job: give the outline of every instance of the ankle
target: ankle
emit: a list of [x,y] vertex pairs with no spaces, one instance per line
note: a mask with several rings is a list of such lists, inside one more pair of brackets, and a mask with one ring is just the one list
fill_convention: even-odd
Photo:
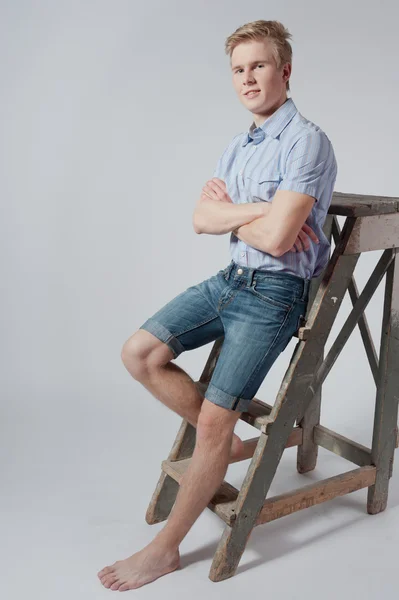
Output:
[[151,543],[159,550],[160,550],[162,554],[169,556],[173,556],[174,555],[179,554],[179,544],[176,540],[169,537],[167,533],[162,530],[153,540]]

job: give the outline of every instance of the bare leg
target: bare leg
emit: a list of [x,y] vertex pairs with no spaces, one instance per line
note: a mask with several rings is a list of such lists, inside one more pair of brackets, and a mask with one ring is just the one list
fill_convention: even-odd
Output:
[[[122,359],[127,370],[137,380],[155,397],[165,405],[185,419],[195,427],[197,427],[198,418],[204,398],[198,390],[192,378],[181,368],[170,361],[173,356],[170,349],[164,344],[156,340],[156,345],[153,352],[146,352],[132,345],[122,353]],[[236,459],[241,455],[244,448],[243,442],[237,435],[233,433],[230,459]],[[145,331],[151,341],[155,338]]]
[[201,412],[197,430],[196,445],[189,465],[181,481],[179,492],[164,529],[158,534],[154,541],[170,548],[177,548],[199,516],[207,506],[223,481],[228,467],[231,442],[234,426],[241,413],[220,407],[205,399],[204,408]]
[[223,481],[229,462],[233,427],[240,414],[220,407],[205,400],[205,411],[201,411],[197,432],[196,444],[192,458],[180,486],[173,509],[163,530],[144,548],[127,559],[116,563],[101,570],[98,575],[104,587],[114,590],[124,591],[140,587],[180,567],[179,545],[198,517],[207,506]]

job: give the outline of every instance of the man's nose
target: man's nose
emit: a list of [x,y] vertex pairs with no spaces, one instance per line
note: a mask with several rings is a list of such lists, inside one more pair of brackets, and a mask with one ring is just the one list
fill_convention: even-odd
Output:
[[252,85],[255,81],[254,75],[249,72],[243,74],[243,82],[247,84],[248,85]]

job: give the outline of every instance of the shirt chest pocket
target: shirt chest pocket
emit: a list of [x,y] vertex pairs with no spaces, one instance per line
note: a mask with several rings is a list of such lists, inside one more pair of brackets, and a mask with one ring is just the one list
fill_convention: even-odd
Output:
[[282,179],[280,175],[277,171],[273,170],[273,171],[262,172],[260,176],[254,175],[248,176],[244,176],[244,185],[247,196],[247,202],[271,201],[277,190],[278,186]]

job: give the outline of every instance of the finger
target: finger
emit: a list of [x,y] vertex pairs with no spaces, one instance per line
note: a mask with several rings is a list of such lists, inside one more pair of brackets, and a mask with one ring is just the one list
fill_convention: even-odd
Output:
[[294,245],[296,246],[298,252],[304,251],[303,250],[303,248],[301,240],[299,234],[295,241]]
[[227,187],[224,181],[224,180],[215,177],[210,181],[214,181],[224,192],[227,188]]
[[213,191],[216,196],[216,200],[217,199],[221,200],[223,198],[224,190],[217,184],[214,181],[210,180],[206,183],[206,187]]
[[215,187],[215,189],[221,190],[220,191],[220,193],[224,195],[225,195],[227,191],[226,186],[224,186],[220,183],[220,179],[219,181],[211,180]]
[[298,236],[302,242],[303,250],[308,250],[310,246],[310,244],[308,236],[301,230],[298,234]]
[[215,182],[215,184],[219,186],[223,195],[224,196],[220,198],[221,200],[226,202],[233,203],[232,199],[227,192],[227,188],[226,183],[222,180],[218,178],[211,178],[213,179],[211,180]]
[[232,201],[230,197],[227,193],[227,188],[225,182],[222,180],[217,178],[213,178],[213,179],[209,181],[211,182],[216,186],[215,190],[216,192],[217,188],[220,193],[219,197],[218,197],[220,201],[228,202],[232,202]]
[[[225,185],[224,187],[223,187],[213,180],[215,179],[208,181],[206,185],[210,188],[212,188],[216,195],[219,201],[228,202],[232,203],[233,202],[229,195],[227,193]],[[221,180],[217,180],[223,184],[225,183]]]
[[206,185],[202,188],[202,192],[206,194],[210,197],[215,200],[219,200],[219,195],[218,197],[219,191],[215,191],[213,187],[207,184],[204,184]]
[[314,242],[319,243],[319,240],[316,234],[315,233],[308,224],[304,223],[304,224],[302,227],[302,229]]
[[223,190],[222,186],[220,186],[217,182],[212,179],[206,182],[206,186],[207,185],[216,191]]

